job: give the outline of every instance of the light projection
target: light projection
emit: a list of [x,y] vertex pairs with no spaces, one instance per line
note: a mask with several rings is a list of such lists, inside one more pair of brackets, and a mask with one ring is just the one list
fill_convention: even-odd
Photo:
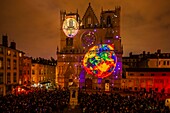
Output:
[[94,32],[92,31],[88,31],[84,33],[83,34],[81,38],[81,39],[83,46],[90,46],[94,44],[96,40],[96,37]]
[[85,69],[88,74],[91,74],[98,77],[99,78],[104,78],[110,76],[113,72],[116,66],[117,60],[117,58],[114,52],[114,45],[112,44],[100,44],[95,46],[94,46],[91,48],[89,50],[85,55],[83,61],[83,65]]
[[63,22],[63,27],[62,25],[63,32],[64,32],[66,36],[71,38],[75,36],[77,34],[79,27],[79,25],[77,21],[75,20],[77,19],[72,18],[68,18],[64,20],[66,21]]

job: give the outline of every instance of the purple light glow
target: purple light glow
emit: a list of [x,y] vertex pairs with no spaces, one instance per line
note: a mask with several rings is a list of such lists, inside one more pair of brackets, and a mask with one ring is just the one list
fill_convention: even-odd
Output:
[[98,84],[101,84],[102,80],[102,78],[98,78]]
[[119,38],[119,36],[116,36],[116,38]]
[[86,73],[84,69],[82,69],[80,73],[80,81],[83,79],[85,79],[85,73]]

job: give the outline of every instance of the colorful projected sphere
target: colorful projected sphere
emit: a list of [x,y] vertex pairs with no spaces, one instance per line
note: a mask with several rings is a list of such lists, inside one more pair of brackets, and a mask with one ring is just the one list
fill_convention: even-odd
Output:
[[94,32],[92,31],[88,31],[84,33],[83,34],[81,38],[81,39],[83,46],[90,46],[94,44],[96,40],[96,37]]
[[87,73],[91,74],[98,77],[99,78],[103,78],[107,77],[112,74],[112,73],[114,70],[116,66],[117,60],[117,58],[114,52],[114,45],[110,44],[101,44],[94,46],[91,48],[89,50],[85,55],[83,61],[83,65]]
[[67,37],[73,37],[77,34],[79,27],[79,25],[77,21],[75,20],[77,19],[72,18],[68,18],[64,20],[66,21],[63,22],[63,27],[62,25],[63,31]]

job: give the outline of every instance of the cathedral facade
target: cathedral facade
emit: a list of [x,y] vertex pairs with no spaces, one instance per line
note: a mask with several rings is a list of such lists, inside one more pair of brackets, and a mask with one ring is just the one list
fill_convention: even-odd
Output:
[[[98,19],[90,3],[89,3],[88,7],[85,13],[81,19],[78,11],[74,13],[68,13],[65,11],[60,11],[60,43],[60,47],[57,47],[57,66],[56,68],[57,84],[61,86],[62,87],[69,87],[74,81],[80,88],[93,89],[99,88],[105,90],[109,90],[113,87],[120,87],[121,85],[122,71],[122,61],[123,47],[121,43],[120,28],[120,11],[121,11],[120,7],[115,7],[115,9],[113,10],[108,10],[106,11],[102,9],[100,14],[100,18]],[[92,46],[103,43],[104,44],[113,44],[114,46],[114,52],[117,58],[117,63],[113,73],[109,76],[104,78],[99,78],[86,72],[83,65],[82,64],[83,59],[85,55]],[[63,31],[63,27],[64,21],[68,18],[74,18],[78,23],[79,30],[78,31],[76,35],[71,38],[65,35]],[[69,24],[73,26],[73,22],[69,23]]]

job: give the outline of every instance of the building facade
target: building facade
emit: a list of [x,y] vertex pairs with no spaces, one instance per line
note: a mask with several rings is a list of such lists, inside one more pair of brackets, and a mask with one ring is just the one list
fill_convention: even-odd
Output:
[[170,68],[170,53],[162,53],[160,49],[159,49],[154,53],[147,52],[147,54],[144,50],[142,54],[132,54],[132,52],[129,53],[129,56],[125,57],[123,57],[123,65],[124,67],[135,68]]
[[37,59],[32,59],[31,74],[31,83],[36,85],[36,86],[41,83],[43,82],[47,82],[47,81],[51,83],[53,85],[55,84],[56,80],[56,64],[57,64],[56,60],[52,59],[54,60],[49,60],[41,58],[35,58]]
[[23,59],[23,63],[22,76],[23,74],[22,79],[22,84],[27,85],[29,85],[30,87],[31,83],[31,70],[32,62],[32,58],[30,57],[24,56]]
[[153,90],[153,91],[161,93],[161,92],[166,93],[170,93],[170,68],[127,68],[126,71],[126,79],[122,79],[121,89],[128,89],[132,91],[137,91],[144,90],[149,92],[149,91]]
[[162,53],[161,50],[157,50],[155,53],[151,53],[149,52],[146,54],[144,50],[142,54],[134,54],[130,53],[128,57],[123,57],[123,75],[124,75],[122,80],[121,87],[123,89],[127,89],[135,91],[140,91],[138,90],[144,89],[147,91],[153,90],[157,92],[159,92],[170,93],[170,88],[169,84],[170,78],[170,53]]
[[20,66],[20,59],[22,59],[24,53],[23,52],[16,49],[16,44],[15,42],[11,42],[10,46],[8,46],[8,37],[7,35],[3,35],[2,38],[2,44],[0,46],[0,95],[5,95],[9,93],[11,93],[13,87],[14,87],[19,84],[19,80],[20,78],[19,74]]
[[[106,85],[109,89],[109,87],[120,87],[121,83],[122,69],[122,60],[123,48],[121,43],[120,30],[120,7],[117,7],[113,10],[106,10],[106,11],[102,9],[100,15],[100,19],[98,19],[90,3],[82,18],[80,18],[78,11],[74,13],[68,13],[65,11],[60,11],[60,28],[61,26],[60,35],[60,40],[61,38],[60,46],[57,50],[57,83],[62,87],[69,87],[74,81],[78,84],[80,88],[93,89],[99,88],[104,89],[105,89]],[[87,73],[84,68],[82,64],[82,59],[83,61],[84,56],[89,49],[95,45],[99,45],[97,44],[114,44],[114,51],[116,55],[117,59],[117,65],[115,71],[109,77],[103,78],[99,78],[90,74]],[[64,21],[68,18],[73,18],[77,21],[79,25],[79,29],[77,33],[74,37],[70,38],[71,37],[66,36],[62,29]],[[72,25],[71,22],[68,24]]]

